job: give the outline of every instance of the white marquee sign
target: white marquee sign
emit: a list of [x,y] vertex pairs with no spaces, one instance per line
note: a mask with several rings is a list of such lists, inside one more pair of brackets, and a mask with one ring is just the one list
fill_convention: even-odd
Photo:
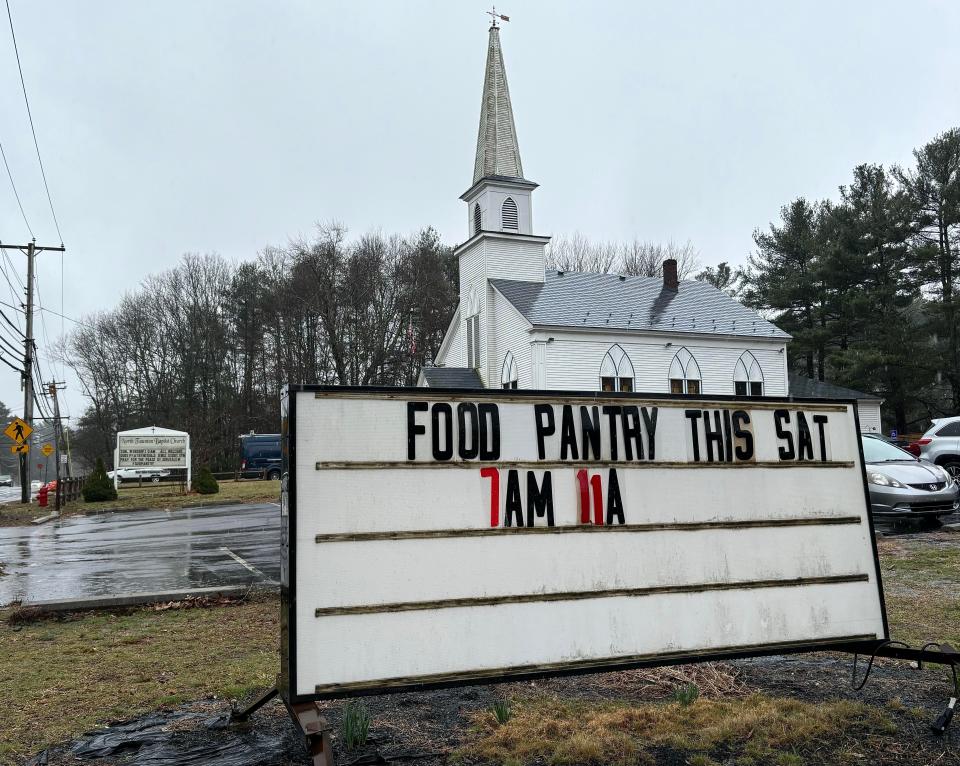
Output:
[[190,481],[191,455],[189,433],[156,427],[148,427],[117,433],[117,444],[114,455],[114,467],[118,469],[155,468],[186,469],[188,486]]
[[426,389],[361,390],[303,386],[289,391],[285,402],[286,468],[283,503],[284,694],[298,700],[449,684],[856,644],[888,637],[853,403],[539,392],[440,393]]

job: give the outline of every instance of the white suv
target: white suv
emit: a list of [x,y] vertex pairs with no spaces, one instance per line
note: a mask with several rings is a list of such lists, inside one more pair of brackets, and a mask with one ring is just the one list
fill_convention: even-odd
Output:
[[955,480],[960,480],[960,415],[947,418],[934,419],[931,426],[918,441],[921,458],[941,466],[951,473]]

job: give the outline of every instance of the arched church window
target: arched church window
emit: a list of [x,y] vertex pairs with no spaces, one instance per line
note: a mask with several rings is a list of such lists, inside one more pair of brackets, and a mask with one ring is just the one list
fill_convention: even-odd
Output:
[[502,225],[503,229],[518,230],[518,208],[516,203],[512,197],[507,197],[503,203],[501,211],[502,215]]
[[618,344],[614,344],[605,355],[601,364],[600,373],[600,390],[606,392],[631,392],[635,390],[635,374],[631,360],[622,347]]
[[512,352],[507,352],[504,358],[501,375],[501,384],[503,389],[517,389],[518,385],[518,378],[517,367]]
[[478,234],[482,229],[482,212],[480,207],[478,203],[475,203],[473,211],[474,234]]
[[480,367],[480,355],[479,300],[475,287],[471,287],[468,292],[464,308],[464,313],[466,325],[466,347],[467,366],[474,369]]
[[681,347],[675,355],[670,365],[669,378],[670,392],[674,394],[701,394],[701,373],[698,365],[694,357],[685,347]]
[[745,351],[736,363],[733,377],[735,394],[739,396],[764,396],[764,379],[761,367],[753,354],[749,351]]

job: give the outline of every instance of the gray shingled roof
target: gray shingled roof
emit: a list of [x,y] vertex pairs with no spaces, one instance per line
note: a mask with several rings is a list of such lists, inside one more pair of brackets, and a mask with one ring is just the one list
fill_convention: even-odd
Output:
[[454,388],[479,389],[483,388],[483,383],[476,370],[472,368],[424,367],[422,371],[428,387],[441,388]]
[[489,37],[473,183],[485,177],[502,176],[513,178],[523,178],[523,173],[508,86],[499,39],[499,27],[490,27]]
[[822,381],[812,379],[808,377],[791,373],[789,377],[789,385],[791,395],[808,398],[851,399],[868,399],[881,400],[880,396],[847,388]]
[[789,335],[751,310],[708,283],[693,280],[681,282],[677,291],[665,290],[661,278],[585,273],[561,272],[547,270],[545,283],[495,279],[490,281],[533,325],[612,330],[632,330],[729,335],[789,340]]

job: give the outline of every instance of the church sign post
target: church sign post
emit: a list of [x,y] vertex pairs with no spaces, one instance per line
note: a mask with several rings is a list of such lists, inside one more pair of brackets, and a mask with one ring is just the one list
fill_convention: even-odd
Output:
[[889,638],[853,402],[520,391],[457,391],[298,386],[284,396],[284,476],[282,502],[282,665],[279,691],[289,706],[321,699],[744,656],[851,647],[867,652]]

